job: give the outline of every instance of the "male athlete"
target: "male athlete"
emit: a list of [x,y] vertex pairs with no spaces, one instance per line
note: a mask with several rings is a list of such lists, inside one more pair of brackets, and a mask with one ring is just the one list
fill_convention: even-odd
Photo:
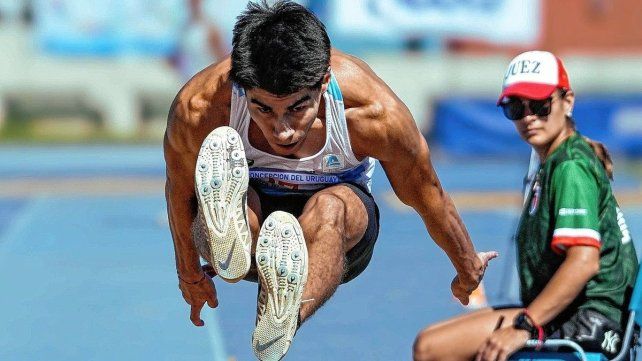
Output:
[[428,147],[408,109],[363,61],[333,49],[323,24],[305,8],[290,1],[279,1],[273,5],[250,3],[234,27],[232,56],[201,71],[182,88],[171,107],[164,144],[167,173],[166,194],[180,288],[187,303],[191,304],[191,321],[201,327],[200,312],[206,301],[211,308],[218,305],[214,284],[200,266],[199,255],[209,263],[205,267],[227,281],[258,280],[259,286],[257,321],[251,344],[261,360],[278,360],[287,352],[297,328],[330,298],[340,284],[350,281],[364,270],[370,261],[379,228],[379,213],[369,188],[376,158],[380,161],[398,198],[418,212],[432,238],[446,252],[457,272],[452,284],[452,293],[465,305],[471,292],[477,287],[494,252],[476,254],[466,230],[449,196],[442,188],[430,160]]

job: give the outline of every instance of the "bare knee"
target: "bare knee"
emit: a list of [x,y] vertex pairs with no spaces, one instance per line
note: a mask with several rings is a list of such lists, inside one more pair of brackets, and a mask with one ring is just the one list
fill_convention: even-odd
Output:
[[326,189],[315,194],[307,203],[299,220],[304,228],[304,232],[314,233],[322,230],[324,234],[333,233],[339,235],[346,251],[352,248],[362,238],[366,231],[368,224],[368,214],[364,204],[354,192],[353,190],[345,186],[339,186]]
[[324,217],[339,220],[344,218],[346,206],[344,201],[337,195],[331,192],[319,192],[313,196],[306,206],[304,212],[308,210],[312,213],[318,213],[324,216]]
[[346,206],[343,200],[339,197],[331,193],[320,192],[314,195],[306,205],[300,218],[302,225],[305,224],[317,229],[322,227],[333,230],[342,234],[345,226],[345,214]]
[[427,361],[438,360],[438,356],[435,350],[435,346],[433,342],[432,332],[430,327],[428,327],[419,332],[414,342],[413,347],[413,361]]

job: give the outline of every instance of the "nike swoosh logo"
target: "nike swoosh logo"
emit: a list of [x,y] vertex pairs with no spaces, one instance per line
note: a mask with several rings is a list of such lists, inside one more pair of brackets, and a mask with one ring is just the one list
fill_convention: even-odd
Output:
[[225,261],[226,262],[221,263],[220,261],[217,261],[219,266],[221,270],[226,271],[229,267],[232,257],[235,246],[236,241],[235,239],[230,250]]
[[283,337],[285,335],[282,335],[264,344],[263,345],[259,344],[258,340],[256,341],[255,346],[256,350],[260,352],[262,352],[264,351],[275,343]]

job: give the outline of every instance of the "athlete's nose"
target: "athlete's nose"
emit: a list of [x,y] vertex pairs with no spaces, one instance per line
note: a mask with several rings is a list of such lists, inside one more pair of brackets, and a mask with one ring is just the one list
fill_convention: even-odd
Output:
[[275,126],[273,132],[275,138],[276,138],[277,142],[282,144],[287,143],[294,133],[294,131],[287,123],[282,121],[278,121]]

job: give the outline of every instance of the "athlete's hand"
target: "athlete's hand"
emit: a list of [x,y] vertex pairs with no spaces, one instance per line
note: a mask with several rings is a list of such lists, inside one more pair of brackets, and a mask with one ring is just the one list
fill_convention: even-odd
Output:
[[456,275],[451,283],[451,289],[454,296],[464,305],[468,305],[470,294],[476,289],[483,278],[486,269],[490,260],[491,260],[499,256],[498,252],[494,251],[482,252],[477,253],[478,260],[478,264],[472,274],[460,275],[461,274]]
[[497,330],[482,344],[476,356],[475,361],[505,361],[510,355],[523,347],[529,338],[528,332],[523,330],[519,330],[512,327],[505,327]]
[[203,273],[201,279],[193,283],[189,283],[183,280],[179,276],[179,287],[186,302],[191,305],[190,318],[194,326],[202,326],[206,323],[200,318],[201,311],[206,301],[209,307],[214,308],[218,306],[218,301],[215,287],[211,278],[204,274]]

